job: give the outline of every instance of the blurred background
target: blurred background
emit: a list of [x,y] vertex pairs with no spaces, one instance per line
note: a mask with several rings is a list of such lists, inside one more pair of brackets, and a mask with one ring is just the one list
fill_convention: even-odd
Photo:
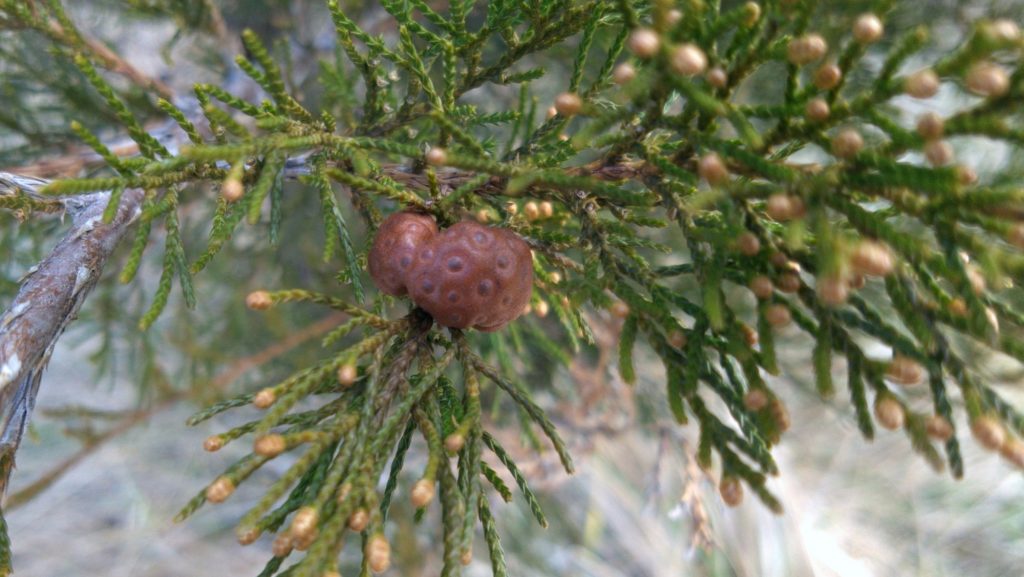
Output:
[[[599,345],[568,364],[542,353],[516,361],[539,402],[549,410],[577,458],[578,473],[567,478],[551,454],[538,456],[518,439],[516,421],[492,413],[493,426],[527,473],[552,525],[540,530],[517,494],[512,504],[494,503],[510,569],[518,577],[821,576],[849,577],[946,576],[1016,577],[1024,573],[1024,478],[999,459],[964,442],[966,477],[959,482],[929,469],[899,433],[880,431],[874,443],[862,440],[843,394],[823,402],[813,390],[809,345],[793,329],[781,345],[785,378],[770,381],[791,410],[793,425],[776,452],[783,475],[770,482],[787,511],[774,516],[753,498],[734,510],[722,506],[714,481],[692,461],[697,431],[673,425],[663,404],[661,363],[638,356],[640,383],[627,388],[614,370],[617,323],[600,312],[590,312]],[[257,315],[240,306],[245,294],[254,288],[299,286],[320,290],[343,290],[317,256],[322,239],[307,232],[317,209],[304,202],[301,185],[290,184],[281,244],[269,246],[264,229],[245,229],[197,281],[198,307],[189,311],[178,300],[147,334],[135,327],[154,289],[156,262],[130,286],[116,284],[116,263],[58,347],[39,396],[35,421],[20,453],[7,506],[18,574],[32,576],[190,577],[257,576],[271,553],[268,537],[244,548],[235,543],[234,523],[289,462],[285,457],[266,467],[224,504],[206,509],[183,525],[171,523],[177,510],[244,450],[244,441],[213,455],[202,451],[202,440],[256,414],[247,408],[188,429],[183,421],[199,407],[230,393],[257,389],[316,358],[318,338],[339,321],[300,307]],[[317,82],[318,74],[341,74],[329,18],[320,0],[69,0],[65,4],[81,30],[119,50],[131,64],[186,96],[195,82],[229,83],[237,75],[227,63],[240,49],[237,32],[248,26],[257,31],[285,63],[293,88],[309,105],[341,110],[347,103]],[[71,68],[47,50],[43,38],[0,26],[0,167],[12,171],[75,154],[69,121],[80,120],[106,138],[118,139],[117,123]],[[905,67],[923,67],[924,58],[957,46],[975,17],[1008,17],[1020,22],[1024,1],[901,1],[887,25],[887,40],[923,23],[933,30],[929,49]],[[63,230],[56,219],[23,222],[0,213],[0,307],[12,298],[19,277],[43,255]],[[390,529],[397,559],[392,575],[437,575],[436,520],[429,515],[417,528],[402,498]],[[953,139],[958,157],[989,181],[1021,179],[1022,154],[978,139]],[[974,359],[1013,402],[1024,404],[1020,367],[979,351]],[[541,111],[563,87],[572,52],[555,49],[543,63],[549,74],[531,87]],[[184,234],[202,247],[216,190],[197,188],[185,208]],[[871,2],[854,1],[822,5],[817,27],[836,39]],[[965,104],[953,89],[926,103],[897,97],[890,103],[909,127],[926,108],[947,114]],[[374,3],[348,2],[351,14],[376,34],[393,33],[393,21]],[[516,87],[483,87],[465,100],[495,110],[511,108],[519,95]],[[776,93],[774,78],[761,74],[747,83],[738,98],[754,101]],[[480,538],[468,576],[491,575]],[[140,115],[158,116],[143,96],[123,86]],[[870,57],[850,83],[869,78],[881,60]],[[355,550],[348,548],[345,575],[354,574]],[[531,317],[521,320],[548,331],[547,321]],[[672,231],[658,240],[682,245]]]

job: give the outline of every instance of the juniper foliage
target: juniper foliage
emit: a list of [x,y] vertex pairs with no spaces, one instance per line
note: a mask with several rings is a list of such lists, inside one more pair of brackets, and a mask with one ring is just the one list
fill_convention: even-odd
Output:
[[[816,388],[827,399],[845,388],[861,431],[870,440],[877,426],[903,430],[914,450],[936,468],[963,475],[958,424],[967,422],[982,443],[1023,467],[1024,419],[964,356],[976,345],[1024,362],[1017,281],[1024,272],[1023,192],[1011,175],[978,176],[953,160],[950,144],[973,136],[1021,145],[1021,32],[1007,20],[980,20],[962,47],[918,66],[930,39],[922,26],[894,38],[883,28],[897,1],[876,0],[863,16],[827,12],[810,0],[722,3],[715,0],[468,2],[382,1],[391,23],[384,35],[367,29],[337,0],[326,3],[336,33],[337,60],[320,63],[317,107],[292,88],[284,59],[254,31],[244,31],[235,65],[261,89],[262,100],[248,99],[221,86],[197,83],[190,106],[158,85],[118,87],[116,62],[85,40],[57,2],[0,1],[0,25],[41,34],[51,43],[56,86],[75,87],[74,99],[130,134],[138,155],[124,156],[107,147],[94,126],[69,126],[107,165],[102,174],[51,181],[42,192],[56,198],[110,190],[108,220],[128,188],[147,192],[120,278],[131,283],[148,258],[159,263],[160,278],[138,325],[151,327],[177,290],[189,306],[201,297],[193,283],[242,229],[262,228],[275,243],[297,202],[317,207],[322,268],[337,273],[334,286],[274,289],[249,295],[252,309],[305,303],[342,312],[348,318],[324,338],[321,357],[285,379],[202,409],[189,425],[256,403],[262,416],[207,440],[213,451],[235,441],[254,442],[253,452],[231,465],[182,509],[180,520],[224,498],[272,459],[294,454],[292,464],[237,523],[240,542],[276,533],[274,555],[261,575],[322,576],[337,570],[340,555],[363,555],[362,574],[388,566],[387,521],[393,500],[410,492],[398,483],[413,439],[421,436],[429,453],[414,495],[417,507],[439,507],[445,576],[456,575],[482,536],[496,577],[507,573],[489,496],[511,499],[513,483],[542,527],[548,524],[523,472],[485,424],[485,404],[514,406],[526,435],[554,450],[567,474],[574,471],[567,445],[517,373],[513,359],[536,353],[563,363],[594,342],[584,310],[606,309],[622,320],[617,366],[625,383],[638,380],[633,351],[644,342],[664,366],[664,402],[677,422],[699,424],[698,461],[720,474],[725,502],[738,503],[744,486],[774,512],[783,509],[765,481],[780,472],[771,452],[789,425],[787,411],[765,376],[779,374],[776,338],[796,330],[811,337]],[[362,271],[373,232],[385,215],[404,208],[430,213],[443,227],[470,217],[515,231],[533,247],[536,279],[531,317],[491,335],[443,329],[404,301],[377,294]],[[967,104],[952,116],[912,128],[893,101],[933,96],[939,88],[963,94]],[[190,247],[182,237],[182,203],[208,203],[211,212],[207,244]],[[131,3],[147,10],[173,13],[191,26],[219,27],[206,2]],[[571,63],[557,98],[533,91],[544,55]],[[190,142],[176,150],[152,135],[145,120],[156,115],[174,122]],[[473,96],[485,84],[519,90],[518,107],[494,109]],[[34,197],[0,195],[0,205],[28,218],[47,207]],[[0,121],[31,139],[47,139],[31,118],[4,119]],[[751,94],[746,87],[761,75],[775,75],[777,92]],[[299,181],[299,200],[283,198],[287,181]],[[879,359],[871,346],[890,348],[893,358]],[[426,162],[431,150],[444,150],[443,162]],[[832,373],[844,362],[845,385]]]

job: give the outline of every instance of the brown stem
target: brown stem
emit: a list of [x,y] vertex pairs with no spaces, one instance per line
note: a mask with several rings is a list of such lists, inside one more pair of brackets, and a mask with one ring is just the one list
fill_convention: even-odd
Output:
[[77,42],[75,37],[80,40],[81,44],[97,62],[110,71],[123,76],[144,90],[154,91],[164,98],[170,100],[173,96],[172,90],[164,83],[143,73],[121,57],[107,46],[98,40],[75,31],[70,33],[56,20],[51,20],[48,24],[45,33],[58,42],[74,46]]

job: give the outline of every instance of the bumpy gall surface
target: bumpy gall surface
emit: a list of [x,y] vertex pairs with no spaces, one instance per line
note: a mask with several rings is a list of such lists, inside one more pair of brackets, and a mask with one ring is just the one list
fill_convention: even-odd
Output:
[[504,229],[487,227],[470,221],[458,223],[440,233],[433,219],[426,215],[400,211],[382,223],[369,255],[369,272],[378,288],[387,294],[398,296],[408,294],[417,305],[429,313],[439,325],[455,328],[474,328],[484,331],[498,330],[519,316],[529,302],[533,283],[532,254],[527,244],[513,232]]
[[384,293],[395,296],[401,296],[407,294],[406,278],[409,270],[412,266],[419,248],[429,243],[438,234],[438,228],[433,218],[428,215],[409,212],[400,212],[392,215],[382,223],[369,253],[368,264],[369,273],[377,287]]
[[438,324],[453,328],[473,327],[483,331],[496,331],[519,316],[530,299],[533,281],[532,256],[528,245],[514,233],[504,229],[492,228],[466,221],[455,224],[419,248],[415,262],[407,278],[410,296],[418,305],[432,315]]

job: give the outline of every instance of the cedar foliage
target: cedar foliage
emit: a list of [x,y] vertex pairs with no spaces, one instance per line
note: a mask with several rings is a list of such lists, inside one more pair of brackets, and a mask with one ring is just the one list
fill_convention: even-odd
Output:
[[[138,322],[143,331],[158,319],[176,290],[190,306],[200,297],[192,283],[243,228],[263,227],[274,244],[286,219],[284,182],[298,180],[303,202],[317,206],[323,268],[337,273],[335,286],[260,290],[248,298],[254,310],[305,302],[344,312],[349,318],[324,338],[321,358],[280,381],[201,409],[189,425],[254,403],[264,412],[256,419],[208,439],[211,451],[233,442],[252,442],[255,449],[198,492],[180,513],[181,520],[227,497],[264,464],[287,453],[296,459],[237,523],[241,543],[275,533],[274,555],[261,575],[326,576],[337,570],[339,555],[363,555],[362,574],[388,566],[387,520],[393,500],[412,491],[417,507],[439,507],[445,575],[457,575],[478,537],[485,539],[495,576],[507,574],[489,494],[511,500],[512,490],[490,464],[504,466],[541,527],[548,521],[513,457],[486,428],[484,403],[514,405],[525,434],[556,452],[567,474],[573,471],[572,458],[554,425],[516,374],[514,358],[535,353],[565,360],[593,343],[584,309],[605,309],[622,320],[618,366],[623,382],[638,380],[634,351],[643,342],[664,365],[664,401],[678,423],[699,423],[698,461],[720,473],[723,500],[735,505],[748,490],[773,511],[783,510],[765,482],[779,471],[772,454],[790,419],[764,374],[777,375],[776,340],[786,324],[811,337],[816,388],[823,397],[848,394],[862,435],[871,440],[877,426],[903,430],[914,450],[936,468],[963,475],[958,424],[966,422],[981,442],[1021,466],[1024,419],[969,363],[966,342],[1024,361],[1024,315],[1014,283],[1024,271],[1021,187],[1011,178],[977,178],[969,167],[956,164],[946,139],[974,136],[1020,145],[1021,34],[1009,21],[979,20],[964,45],[922,66],[909,66],[930,43],[924,26],[895,36],[882,28],[897,1],[872,1],[868,15],[828,13],[809,0],[752,2],[551,0],[430,3],[420,0],[381,2],[393,21],[393,34],[369,32],[336,0],[326,2],[336,33],[337,61],[320,63],[320,106],[309,106],[290,84],[280,58],[250,29],[235,65],[261,88],[264,100],[247,100],[218,85],[196,84],[193,110],[152,86],[140,93],[114,86],[105,60],[87,47],[58,1],[2,0],[0,24],[46,36],[63,83],[73,76],[76,102],[119,125],[138,144],[138,156],[120,157],[105,147],[96,127],[73,123],[69,130],[107,161],[104,174],[53,181],[44,192],[62,196],[112,190],[108,219],[126,188],[148,192],[120,278],[130,283],[148,258],[160,263],[160,278]],[[470,217],[512,230],[531,243],[536,279],[532,310],[550,321],[521,320],[495,335],[444,329],[405,301],[376,294],[363,272],[372,232],[385,215],[407,208],[432,214],[443,227]],[[950,117],[910,126],[892,101],[905,95],[930,98],[938,87],[964,94],[968,104]],[[181,234],[180,205],[198,201],[212,206],[206,245],[188,247]],[[558,96],[533,93],[544,56],[572,62]],[[146,131],[145,118],[163,115],[177,123],[191,143],[174,151]],[[472,104],[474,90],[486,85],[518,87],[518,106],[508,110]],[[398,484],[413,438],[422,437],[429,454],[414,491]],[[210,26],[204,2],[138,3],[175,14],[190,26]],[[751,94],[744,87],[759,75],[779,76],[778,94]],[[29,198],[3,198],[1,207],[29,215],[39,208]],[[33,139],[46,135],[14,118],[9,125]],[[892,350],[892,359],[879,359],[867,349],[877,343]],[[846,384],[835,384],[833,370],[845,362]],[[426,162],[433,149],[444,149],[443,164]]]

